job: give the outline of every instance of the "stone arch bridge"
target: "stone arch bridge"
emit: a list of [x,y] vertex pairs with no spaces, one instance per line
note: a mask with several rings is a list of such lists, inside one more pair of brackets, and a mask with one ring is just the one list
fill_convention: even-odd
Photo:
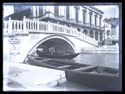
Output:
[[82,32],[76,31],[78,30],[71,27],[68,27],[64,25],[61,25],[56,23],[46,22],[30,19],[24,17],[24,18],[22,21],[18,20],[11,20],[11,17],[8,21],[4,21],[3,24],[3,41],[4,55],[8,56],[8,57],[10,56],[12,61],[15,62],[23,62],[27,56],[28,54],[32,54],[36,48],[40,47],[40,45],[49,43],[47,44],[51,45],[53,41],[58,47],[56,48],[61,48],[57,50],[59,50],[64,49],[63,50],[67,49],[70,51],[75,52],[73,53],[81,52],[81,49],[83,49],[87,47],[98,47],[98,41],[86,35]]

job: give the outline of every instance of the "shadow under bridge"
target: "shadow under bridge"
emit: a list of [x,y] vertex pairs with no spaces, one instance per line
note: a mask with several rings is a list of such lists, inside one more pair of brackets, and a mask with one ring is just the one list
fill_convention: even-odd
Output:
[[51,54],[49,55],[55,54],[59,55],[70,54],[74,54],[75,52],[71,45],[69,43],[62,39],[56,38],[52,38],[54,39],[50,39],[45,41],[39,45],[36,49],[42,49],[42,52],[45,54]]

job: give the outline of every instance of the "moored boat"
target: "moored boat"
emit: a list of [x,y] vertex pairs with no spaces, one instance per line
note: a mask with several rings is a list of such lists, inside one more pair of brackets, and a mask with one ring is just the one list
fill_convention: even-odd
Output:
[[52,58],[61,59],[72,59],[79,55],[81,53],[71,54],[64,54],[60,55],[62,54],[57,54],[57,53],[52,55],[50,54],[45,54],[39,51],[37,51],[37,53],[39,56],[40,57]]
[[73,60],[65,60],[64,58],[64,62],[62,58],[61,60],[59,59],[55,59],[39,57],[34,56],[30,55],[28,55],[28,60],[29,64],[36,65],[36,66],[40,66],[54,69],[64,70],[65,72],[66,78],[69,82],[70,81],[93,87],[99,88],[103,90],[117,90],[119,87],[119,73],[118,69],[112,68],[103,67],[90,65],[85,64],[81,64],[73,62],[71,61]]

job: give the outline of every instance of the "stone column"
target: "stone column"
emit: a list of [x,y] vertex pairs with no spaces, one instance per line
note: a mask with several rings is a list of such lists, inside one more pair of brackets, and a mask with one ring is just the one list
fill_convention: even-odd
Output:
[[66,6],[66,19],[67,19],[71,18],[69,16],[69,6]]
[[92,14],[93,14],[91,10],[89,13],[89,24],[92,25]]
[[99,25],[101,28],[101,25],[102,15],[100,15],[99,20]]
[[36,16],[39,16],[39,6],[36,6],[36,10],[37,12]]
[[54,6],[54,13],[57,17],[59,14],[59,7],[58,6]]
[[82,10],[83,14],[83,24],[87,23],[86,22],[86,11],[87,13],[86,9],[84,9]]
[[39,6],[39,15],[42,16],[43,14],[43,6]]
[[76,17],[75,15],[76,19],[77,24],[78,22],[78,15],[79,7],[77,5],[75,8],[76,13],[75,11],[75,13]]
[[36,6],[33,6],[33,17],[36,17]]
[[95,26],[97,26],[97,14],[93,15],[95,16]]

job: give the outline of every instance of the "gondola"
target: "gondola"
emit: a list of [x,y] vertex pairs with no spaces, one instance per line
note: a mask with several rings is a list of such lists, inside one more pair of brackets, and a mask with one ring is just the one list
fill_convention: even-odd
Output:
[[56,53],[52,55],[50,54],[45,54],[39,51],[37,51],[37,54],[41,57],[51,58],[64,59],[72,59],[79,55],[81,53],[71,54],[66,55],[65,53],[65,55],[61,55]]
[[[31,55],[27,55],[27,61],[25,61],[29,64],[39,66],[51,68],[56,69],[63,70],[67,70],[68,68],[68,70],[76,68],[88,66],[89,65],[84,64],[74,63],[74,60],[70,59],[60,59],[50,58],[46,57],[48,58],[42,57]],[[69,67],[63,67],[62,69],[62,66],[66,66],[66,65]]]
[[81,64],[73,62],[73,60],[65,60],[65,58],[63,62],[63,59],[56,59],[46,58],[30,55],[27,56],[29,64],[39,66],[46,67],[48,68],[61,70],[65,71],[66,78],[69,82],[70,81],[78,83],[85,85],[92,86],[90,87],[94,87],[104,90],[115,90],[119,89],[119,73],[118,69],[112,68],[103,67],[90,65],[86,64]]

